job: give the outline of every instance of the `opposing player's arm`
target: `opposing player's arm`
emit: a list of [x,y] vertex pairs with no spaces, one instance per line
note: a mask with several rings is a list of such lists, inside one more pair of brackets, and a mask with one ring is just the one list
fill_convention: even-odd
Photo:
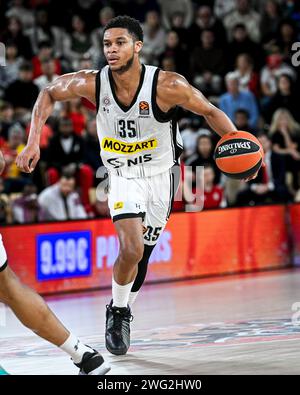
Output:
[[158,88],[158,101],[162,101],[163,104],[170,108],[177,105],[204,117],[209,125],[215,132],[221,136],[225,134],[236,130],[235,126],[225,113],[216,107],[206,99],[202,93],[194,87],[188,83],[184,77],[176,73],[170,72],[161,72],[161,82]]
[[29,172],[33,171],[39,159],[39,144],[41,131],[45,123],[52,112],[55,102],[71,100],[83,96],[95,104],[95,79],[97,71],[82,70],[77,72],[66,74],[59,77],[54,81],[45,87],[40,93],[33,108],[30,130],[27,144],[23,151],[18,156],[16,160],[16,164],[22,171]]

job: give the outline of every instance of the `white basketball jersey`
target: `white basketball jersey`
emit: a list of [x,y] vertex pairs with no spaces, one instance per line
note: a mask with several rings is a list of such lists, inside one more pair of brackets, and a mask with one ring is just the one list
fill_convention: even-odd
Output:
[[97,115],[97,131],[100,143],[101,157],[105,166],[114,174],[128,178],[152,176],[164,172],[177,163],[182,150],[182,141],[177,124],[174,118],[176,109],[172,109],[165,113],[158,108],[156,101],[156,92],[159,69],[153,66],[143,65],[138,88],[130,106],[126,107],[118,101],[114,88],[114,81],[108,65],[97,73],[96,83]]

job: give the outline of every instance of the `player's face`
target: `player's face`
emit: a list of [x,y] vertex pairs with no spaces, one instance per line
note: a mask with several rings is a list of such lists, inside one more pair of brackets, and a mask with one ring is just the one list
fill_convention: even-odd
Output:
[[142,47],[142,41],[134,41],[134,40],[131,34],[129,34],[128,30],[123,28],[112,28],[105,31],[103,40],[104,50],[104,54],[111,70],[117,72],[121,73],[127,71],[131,66],[134,60],[134,56],[138,54]]

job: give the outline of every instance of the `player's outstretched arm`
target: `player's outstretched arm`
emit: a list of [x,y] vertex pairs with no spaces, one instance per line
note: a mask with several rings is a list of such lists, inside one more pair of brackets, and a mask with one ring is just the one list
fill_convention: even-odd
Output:
[[158,84],[157,96],[158,104],[161,102],[168,109],[177,105],[204,117],[209,125],[215,132],[221,136],[229,132],[235,131],[236,127],[225,113],[208,101],[200,91],[188,83],[184,77],[174,72],[160,72],[159,85]]
[[[187,80],[182,76],[173,72],[160,72],[159,81],[157,92],[157,101],[163,111],[167,111],[174,106],[180,106],[192,112],[204,117],[209,125],[215,132],[221,136],[227,133],[232,132],[237,130],[235,126],[226,114],[207,100],[201,92],[187,82]],[[253,175],[245,179],[246,182],[257,177],[258,172]],[[264,162],[262,166],[265,166]]]
[[66,74],[59,77],[41,91],[34,105],[32,114],[30,130],[27,144],[23,151],[18,156],[16,160],[17,165],[23,172],[32,172],[34,169],[39,159],[40,155],[39,144],[41,131],[45,123],[52,112],[56,101],[66,101],[80,97],[84,97],[94,103],[95,103],[95,78],[97,71],[82,70],[77,72]]

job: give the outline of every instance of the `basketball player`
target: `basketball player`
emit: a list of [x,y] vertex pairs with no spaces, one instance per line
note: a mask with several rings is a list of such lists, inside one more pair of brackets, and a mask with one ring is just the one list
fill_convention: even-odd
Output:
[[106,320],[106,347],[112,354],[121,355],[126,353],[130,344],[130,336],[131,306],[145,278],[149,257],[169,218],[176,186],[174,168],[178,162],[182,149],[182,143],[175,119],[177,105],[203,116],[211,127],[221,136],[237,129],[226,115],[206,100],[200,92],[189,84],[184,77],[173,72],[165,72],[153,66],[140,64],[139,55],[143,45],[143,32],[138,21],[127,16],[120,16],[111,20],[105,27],[103,40],[104,52],[108,65],[99,71],[85,70],[60,76],[41,92],[34,106],[30,133],[27,145],[16,161],[18,166],[25,172],[32,172],[39,158],[39,142],[41,129],[52,111],[56,101],[68,100],[83,96],[97,105],[96,119],[102,159],[109,173],[109,187],[108,202],[112,219],[120,242],[119,254],[113,268],[112,289],[112,301],[107,305]]
[[[17,277],[9,267],[6,252],[0,234],[0,301],[8,305],[13,311],[19,320],[27,327],[46,340],[57,346],[70,355],[75,365],[80,368],[79,375],[102,375],[108,372],[110,368],[101,355],[95,350],[85,345],[74,335],[69,332],[57,318],[44,301],[36,292],[22,284]],[[0,150],[0,175],[5,167],[5,163],[2,152]],[[0,364],[0,375],[8,374]]]

